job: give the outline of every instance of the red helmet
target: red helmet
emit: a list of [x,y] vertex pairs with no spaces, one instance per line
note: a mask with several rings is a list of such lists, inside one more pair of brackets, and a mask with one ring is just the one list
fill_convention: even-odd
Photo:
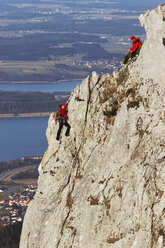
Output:
[[60,108],[62,108],[62,106],[64,105],[60,104]]
[[135,36],[131,36],[131,40],[136,39]]
[[137,40],[140,41],[140,39],[141,38],[137,37]]

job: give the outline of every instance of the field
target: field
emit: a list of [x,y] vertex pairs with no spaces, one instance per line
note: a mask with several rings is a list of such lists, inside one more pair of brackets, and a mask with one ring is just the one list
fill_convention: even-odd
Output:
[[16,75],[21,77],[23,76],[25,77],[32,74],[34,75],[38,75],[39,73],[42,77],[42,74],[53,74],[52,71],[54,68],[55,64],[59,63],[57,64],[63,63],[63,61],[59,62],[55,61],[7,61],[5,62],[1,61],[0,64],[0,71],[8,74],[9,75]]

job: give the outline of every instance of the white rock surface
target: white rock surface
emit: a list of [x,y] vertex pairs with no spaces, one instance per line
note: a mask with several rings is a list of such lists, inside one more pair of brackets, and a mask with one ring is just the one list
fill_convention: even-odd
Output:
[[161,248],[165,247],[165,196],[164,192],[165,188],[165,88],[165,47],[162,42],[165,37],[165,5],[148,12],[139,19],[146,29],[147,37],[137,61],[125,66],[118,72],[112,75],[106,74],[100,78],[95,72],[78,86],[71,95],[68,112],[71,129],[70,137],[64,137],[65,128],[64,127],[60,143],[55,140],[58,127],[52,115],[49,120],[47,134],[49,145],[39,169],[40,174],[37,193],[34,200],[30,203],[25,217],[21,239],[20,248]]
[[146,30],[147,38],[141,52],[141,58],[139,61],[138,66],[138,70],[142,70],[142,77],[154,79],[160,83],[164,84],[165,74],[165,54],[163,42],[163,38],[165,38],[165,20],[163,19],[165,14],[164,10],[164,6],[159,6],[158,8],[153,11],[147,11],[146,15],[141,15],[140,18],[141,24]]

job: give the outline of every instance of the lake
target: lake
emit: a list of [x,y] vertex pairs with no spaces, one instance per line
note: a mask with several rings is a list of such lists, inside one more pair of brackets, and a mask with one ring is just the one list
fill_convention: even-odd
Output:
[[21,158],[24,156],[34,156],[38,155],[39,156],[43,155],[47,148],[46,130],[48,123],[48,117],[28,117],[26,118],[0,118],[0,162],[12,160],[17,158]]
[[0,90],[7,91],[30,91],[34,92],[38,91],[43,92],[62,92],[72,92],[77,85],[81,83],[81,81],[72,81],[74,82],[70,82],[52,83],[44,83],[46,84],[40,83],[23,83],[25,84],[17,83],[0,83]]

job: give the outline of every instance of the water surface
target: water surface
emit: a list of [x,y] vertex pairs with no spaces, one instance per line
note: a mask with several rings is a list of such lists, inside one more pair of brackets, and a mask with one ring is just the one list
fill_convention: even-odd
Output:
[[35,92],[39,91],[42,92],[62,92],[72,92],[77,85],[81,83],[81,81],[74,81],[70,82],[52,83],[44,83],[46,84],[40,83],[23,83],[25,84],[17,83],[0,83],[0,90],[7,91],[18,91]]
[[35,156],[39,155],[39,156],[43,155],[47,148],[46,129],[48,125],[48,117],[30,117],[32,118],[26,117],[28,118],[0,118],[0,162],[3,161],[8,161],[14,159],[21,158],[24,156]]

